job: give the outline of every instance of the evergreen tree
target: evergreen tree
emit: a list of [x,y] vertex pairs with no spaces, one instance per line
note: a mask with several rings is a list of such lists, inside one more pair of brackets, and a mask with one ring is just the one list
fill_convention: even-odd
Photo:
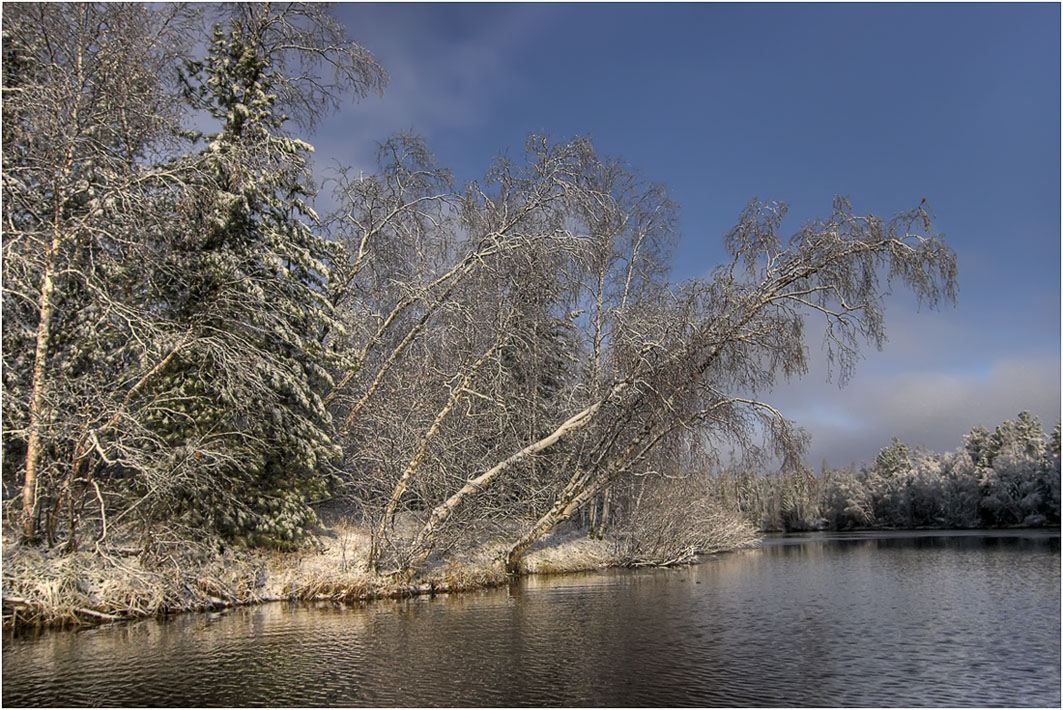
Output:
[[233,21],[228,30],[217,26],[206,60],[188,65],[189,94],[205,103],[221,130],[207,137],[205,150],[194,161],[201,188],[202,229],[183,234],[170,267],[183,276],[180,292],[169,293],[172,316],[197,330],[196,342],[173,361],[165,383],[182,401],[177,418],[162,412],[155,422],[170,447],[207,446],[216,475],[198,477],[181,493],[190,521],[257,543],[289,544],[300,541],[315,518],[307,503],[322,492],[325,466],[335,452],[329,438],[330,419],[321,399],[331,384],[323,337],[336,326],[327,297],[329,243],[315,231],[316,216],[306,201],[312,189],[307,157],[311,146],[284,133],[287,117],[278,109],[276,88],[281,79],[272,66],[261,32],[269,11],[263,9]]
[[982,493],[981,508],[983,519],[988,525],[1044,525],[1052,506],[1050,486],[1045,484],[1043,463],[1046,446],[1044,433],[1040,423],[1030,412],[1024,410],[1015,421],[1007,420],[996,428],[989,441],[989,467],[980,469],[980,485]]
[[991,456],[991,434],[984,426],[976,426],[968,435],[964,437],[964,447],[971,459],[974,465],[978,467],[988,468],[992,465]]

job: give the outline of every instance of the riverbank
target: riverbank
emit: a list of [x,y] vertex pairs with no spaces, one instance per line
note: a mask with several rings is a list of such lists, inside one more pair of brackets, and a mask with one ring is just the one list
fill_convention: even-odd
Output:
[[[226,546],[222,549],[204,546],[153,554],[150,559],[133,549],[112,548],[66,554],[57,551],[22,545],[5,535],[3,542],[3,625],[4,631],[87,626],[184,612],[207,611],[274,601],[328,601],[344,603],[479,589],[508,583],[511,578],[504,570],[504,543],[487,543],[465,554],[448,556],[407,583],[365,571],[363,562],[369,550],[369,536],[366,530],[342,522],[322,532],[318,547],[291,553]],[[521,567],[524,574],[566,573],[612,567],[694,561],[693,555],[675,559],[648,560],[631,558],[617,541],[593,539],[578,533],[551,536],[525,556]],[[759,545],[759,537],[751,532],[739,536],[732,531],[718,546],[704,552],[721,552]]]

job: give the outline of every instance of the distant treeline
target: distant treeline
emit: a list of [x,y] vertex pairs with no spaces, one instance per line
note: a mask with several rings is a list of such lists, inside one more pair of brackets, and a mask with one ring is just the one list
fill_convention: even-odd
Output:
[[943,454],[911,448],[897,439],[880,452],[871,466],[824,469],[818,477],[809,473],[762,476],[733,468],[720,475],[717,488],[724,503],[741,511],[755,525],[766,531],[842,530],[860,528],[962,528],[1060,525],[1060,423],[1047,437],[1038,419],[1024,411],[1016,419],[1003,422],[992,432],[983,427],[974,427],[957,450]]

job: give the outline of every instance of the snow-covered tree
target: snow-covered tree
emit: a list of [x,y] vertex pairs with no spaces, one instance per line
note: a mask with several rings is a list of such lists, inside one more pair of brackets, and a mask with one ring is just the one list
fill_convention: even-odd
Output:
[[1046,508],[1045,512],[1049,521],[1059,522],[1060,514],[1061,467],[1060,463],[1061,443],[1061,423],[1057,422],[1051,433],[1044,455],[1043,466],[1044,497]]
[[1040,421],[1025,410],[1013,421],[1009,419],[997,427],[989,441],[988,454],[985,459],[989,466],[979,466],[979,476],[982,493],[981,508],[985,522],[995,525],[1031,525],[1046,524],[1051,507],[1051,487],[1044,481],[1048,471],[1045,465],[1046,440]]
[[[796,524],[805,525],[812,514],[822,517],[832,529],[871,527],[903,528],[908,527],[955,528],[1055,525],[1059,520],[1059,475],[1060,424],[1047,439],[1037,419],[1025,411],[1014,421],[1005,421],[992,432],[982,426],[976,427],[965,437],[963,447],[941,455],[921,449],[914,450],[896,438],[878,454],[874,463],[857,472],[851,469],[825,470],[816,482],[818,510],[808,513]],[[727,472],[723,486],[756,493],[724,497],[764,529],[793,529],[795,519],[786,520],[783,502],[789,499],[808,500],[811,496],[800,496],[792,476],[780,475],[754,477],[747,473]]]
[[[211,462],[210,467],[190,466],[210,475],[190,476],[174,490],[191,522],[258,543],[290,544],[301,540],[315,516],[307,503],[322,493],[325,467],[336,452],[329,437],[331,422],[323,401],[332,384],[325,338],[338,327],[328,297],[330,245],[318,228],[316,215],[307,202],[314,190],[308,159],[312,146],[288,133],[288,110],[304,110],[303,119],[315,120],[321,96],[315,83],[304,93],[285,70],[288,53],[313,50],[323,16],[263,5],[241,6],[227,23],[216,25],[205,60],[189,63],[185,79],[188,96],[216,120],[220,129],[206,137],[203,151],[186,159],[182,166],[197,182],[198,195],[192,224],[182,224],[167,268],[180,277],[165,304],[174,320],[189,325],[191,343],[168,366],[162,384],[173,394],[175,412],[160,409],[151,425],[161,432],[168,446]],[[324,56],[360,57],[356,44],[320,47]],[[356,85],[363,75],[354,73],[344,80]]]
[[[328,273],[321,263],[328,248],[306,203],[310,190],[306,143],[285,133],[286,113],[307,127],[347,89],[359,93],[382,86],[385,74],[320,5],[240,5],[226,8],[205,60],[185,65],[199,31],[199,7],[122,4],[19,4],[4,11],[4,478],[22,487],[21,519],[25,538],[54,537],[59,520],[67,521],[71,546],[87,494],[93,500],[102,540],[110,510],[116,519],[194,523],[191,536],[208,529],[289,542],[310,518],[304,502],[331,451],[320,393],[329,382],[323,342],[332,323],[324,295]],[[219,128],[202,146],[191,145],[190,108]]]
[[67,4],[19,4],[6,7],[3,18],[4,74],[3,218],[4,326],[4,481],[21,478],[23,536],[36,540],[44,517],[51,538],[58,512],[65,507],[73,527],[77,515],[76,492],[89,484],[105,440],[114,436],[128,410],[129,401],[176,342],[149,303],[150,266],[158,256],[145,236],[162,230],[171,216],[158,206],[157,195],[181,188],[162,163],[174,149],[183,111],[171,65],[187,49],[194,13],[182,6]]

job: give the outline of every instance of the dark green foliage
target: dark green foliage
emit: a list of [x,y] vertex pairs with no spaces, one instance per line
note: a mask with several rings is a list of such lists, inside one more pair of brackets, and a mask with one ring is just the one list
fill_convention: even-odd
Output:
[[275,107],[274,74],[253,28],[236,21],[228,31],[217,28],[206,60],[192,68],[184,80],[207,104],[222,130],[207,137],[203,153],[191,159],[199,164],[201,230],[187,230],[170,256],[170,265],[185,286],[166,303],[176,321],[194,330],[196,345],[171,362],[160,390],[175,399],[180,416],[161,414],[151,422],[169,447],[207,440],[226,485],[219,490],[213,477],[194,476],[182,492],[183,509],[192,523],[255,543],[290,544],[301,540],[315,517],[306,502],[322,493],[324,468],[333,453],[328,434],[330,420],[320,396],[331,385],[320,336],[334,326],[325,293],[328,275],[323,263],[329,245],[311,229],[315,218],[302,199],[311,191],[306,155],[310,147],[281,133],[286,120]]

